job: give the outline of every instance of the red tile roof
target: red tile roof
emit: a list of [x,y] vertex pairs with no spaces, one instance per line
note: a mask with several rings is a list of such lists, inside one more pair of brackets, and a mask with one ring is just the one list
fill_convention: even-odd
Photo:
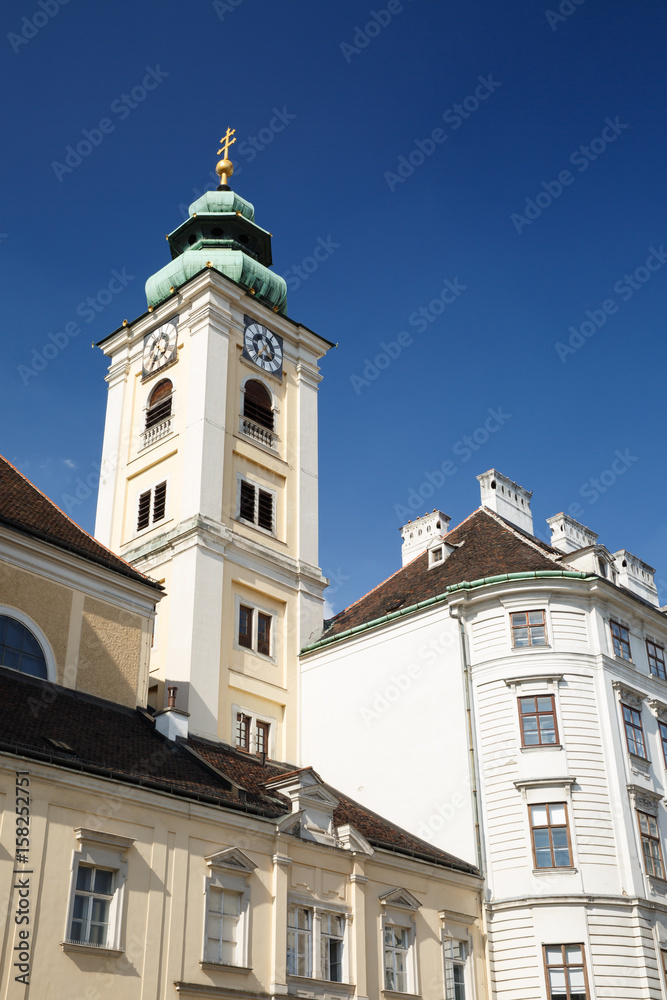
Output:
[[562,554],[550,546],[518,529],[482,506],[446,535],[446,541],[458,547],[442,564],[428,568],[428,552],[422,553],[368,593],[328,622],[320,639],[326,639],[394,612],[443,593],[448,586],[508,573],[563,569]]
[[76,524],[7,460],[0,455],[0,524],[42,540],[113,571],[157,589],[162,589],[156,581],[150,580],[104,546]]
[[[296,773],[293,764],[262,760],[223,744],[192,737],[186,743],[169,741],[156,731],[153,719],[140,709],[133,710],[0,667],[0,702],[3,722],[0,734],[0,752],[49,761],[55,765],[206,802],[228,809],[250,812],[270,820],[286,815],[291,809],[289,798],[264,787],[271,779]],[[477,868],[418,839],[332,788],[329,789],[341,802],[334,812],[335,825],[353,824],[372,845],[467,873],[477,874]],[[51,740],[66,744],[72,751],[54,746]]]

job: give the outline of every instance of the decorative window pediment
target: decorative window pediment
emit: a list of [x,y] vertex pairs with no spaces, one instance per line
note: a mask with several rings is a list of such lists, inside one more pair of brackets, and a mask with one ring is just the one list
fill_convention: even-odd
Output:
[[340,846],[344,849],[353,852],[365,854],[372,857],[374,850],[370,844],[356,828],[350,824],[346,824],[336,828],[336,833]]
[[612,683],[613,688],[619,696],[621,701],[625,704],[630,705],[634,708],[641,710],[646,695],[639,691],[631,688],[619,681],[615,680]]
[[384,894],[379,897],[383,906],[399,907],[413,911],[419,909],[422,905],[419,900],[406,889],[399,888],[395,888]]
[[258,866],[238,848],[228,848],[206,858],[207,865],[211,868],[226,868],[251,874]]

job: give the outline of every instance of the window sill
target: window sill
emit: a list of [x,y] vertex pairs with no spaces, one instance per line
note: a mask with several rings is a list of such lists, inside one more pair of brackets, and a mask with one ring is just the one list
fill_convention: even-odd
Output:
[[[343,994],[350,996],[354,993],[355,989],[354,984],[340,982],[329,980],[325,980],[312,977],[306,977],[294,975],[288,973],[286,977],[287,982],[297,986],[307,986],[311,989],[318,988],[329,993],[339,991]],[[396,994],[396,996],[403,996],[403,994]]]
[[109,958],[110,957],[116,958],[122,956],[125,952],[121,949],[117,949],[78,942],[68,941],[62,941],[60,945],[63,951],[82,954],[94,955],[98,955]]
[[528,646],[519,647],[511,646],[511,654],[520,653],[518,654],[524,653],[544,650],[551,651],[553,647],[549,644],[544,644],[540,645],[535,644]]
[[249,527],[259,532],[263,535],[268,537],[277,538],[276,532],[265,528],[253,522],[237,516],[236,521],[240,524]]
[[577,868],[573,866],[558,866],[560,867],[546,868],[534,868],[531,873],[535,876],[561,874],[574,874],[578,872]]
[[539,744],[532,746],[523,746],[519,748],[521,753],[530,753],[538,751],[559,751],[563,750],[562,744]]
[[651,761],[647,758],[634,754],[628,750],[628,756],[631,769],[634,773],[649,776]]
[[414,998],[421,997],[421,994],[407,993],[389,990],[381,990],[383,996],[392,1000],[414,1000]]
[[212,972],[220,972],[246,975],[252,972],[252,967],[237,966],[233,965],[204,961],[200,961],[200,966],[203,971]]

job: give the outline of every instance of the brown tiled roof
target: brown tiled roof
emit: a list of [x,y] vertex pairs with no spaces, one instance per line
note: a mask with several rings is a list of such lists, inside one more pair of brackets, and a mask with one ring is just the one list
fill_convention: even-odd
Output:
[[21,532],[43,540],[114,571],[158,589],[162,589],[158,583],[146,577],[100,543],[76,524],[9,462],[0,455],[0,523]]
[[446,535],[446,540],[457,547],[442,564],[428,568],[428,552],[423,552],[363,597],[329,621],[321,637],[325,639],[441,594],[451,585],[508,573],[562,569],[561,554],[555,549],[509,524],[482,506]]
[[[186,743],[169,741],[156,731],[153,720],[143,710],[133,710],[0,667],[0,704],[2,708],[2,726],[0,730],[0,751],[51,762],[56,765],[206,802],[275,819],[290,812],[289,798],[265,788],[266,783],[280,776],[296,773],[293,764],[266,761],[226,745],[192,737]],[[352,824],[374,845],[467,873],[478,873],[473,866],[433,847],[359,805],[336,790],[329,789],[341,802],[334,813],[335,825]]]

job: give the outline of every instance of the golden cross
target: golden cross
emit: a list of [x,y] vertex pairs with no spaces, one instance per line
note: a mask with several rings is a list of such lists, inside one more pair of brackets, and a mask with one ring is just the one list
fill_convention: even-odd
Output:
[[225,144],[218,151],[218,156],[220,153],[224,153],[224,158],[227,159],[228,157],[228,149],[230,145],[236,142],[236,138],[230,138],[235,133],[235,129],[230,130],[228,126],[227,130],[226,135],[222,137],[220,141]]

